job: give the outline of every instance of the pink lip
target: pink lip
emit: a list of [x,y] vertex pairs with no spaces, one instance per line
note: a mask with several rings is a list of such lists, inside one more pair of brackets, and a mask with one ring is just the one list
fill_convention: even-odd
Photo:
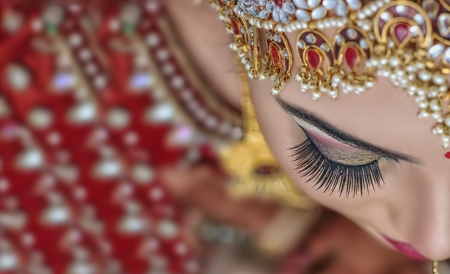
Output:
[[410,244],[396,241],[384,236],[385,239],[401,253],[410,258],[422,261],[427,261],[428,259],[423,256],[414,249]]

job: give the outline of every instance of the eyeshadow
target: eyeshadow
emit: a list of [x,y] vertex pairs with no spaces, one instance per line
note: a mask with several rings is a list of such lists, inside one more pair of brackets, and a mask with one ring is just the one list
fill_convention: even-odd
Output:
[[294,116],[292,117],[297,123],[305,132],[320,152],[326,157],[334,162],[346,165],[358,166],[368,164],[373,162],[379,159],[382,156],[370,151],[363,150],[341,142],[337,140],[310,124]]
[[[368,153],[365,157],[368,159],[374,159],[376,154],[377,159],[384,157],[392,159],[396,161],[402,160],[414,164],[420,165],[424,164],[418,158],[398,152],[385,149],[366,142],[341,131],[328,123],[309,112],[297,106],[293,106],[288,103],[283,101],[278,95],[276,99],[282,108],[292,117],[296,120],[300,127],[304,126],[304,130],[309,128],[310,131],[319,133],[326,137],[338,142],[333,148],[336,149],[336,147],[341,148],[339,145],[343,145],[348,144],[348,146],[344,148],[351,153],[356,149],[357,151],[357,155]],[[307,123],[310,127],[306,127]],[[321,145],[324,147],[327,145]]]

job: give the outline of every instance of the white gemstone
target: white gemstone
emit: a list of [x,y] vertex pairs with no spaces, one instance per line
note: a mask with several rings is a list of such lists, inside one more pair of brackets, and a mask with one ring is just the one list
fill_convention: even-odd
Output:
[[436,59],[441,55],[444,50],[444,46],[441,44],[437,44],[430,47],[430,48],[428,52],[431,59]]
[[3,178],[1,179],[0,180],[0,192],[4,192],[9,189],[10,185],[9,181],[7,179]]
[[170,55],[170,53],[167,49],[163,48],[159,50],[158,51],[156,54],[157,59],[161,61],[164,61],[168,59]]
[[306,1],[307,0],[293,0],[294,3],[296,7],[303,9],[308,9],[308,5]]
[[297,44],[298,48],[303,49],[304,49],[305,45],[305,43],[301,40],[299,40]]
[[399,14],[404,14],[406,11],[406,7],[403,5],[397,5],[395,8],[396,12],[401,13]]
[[41,107],[36,107],[29,112],[28,117],[28,123],[37,129],[43,129],[47,128],[52,124],[53,120],[53,114],[48,109]]
[[59,54],[57,58],[57,63],[58,67],[66,68],[71,66],[71,59],[69,55],[67,54]]
[[411,34],[413,37],[417,37],[419,33],[419,29],[418,26],[411,26],[410,29]]
[[184,78],[181,76],[177,75],[172,78],[171,83],[172,87],[176,89],[180,89],[184,86],[185,82]]
[[351,39],[355,39],[357,34],[355,30],[351,28],[349,28],[348,30],[347,28],[347,33],[346,33],[349,38]]
[[18,91],[22,91],[28,87],[30,83],[31,79],[30,73],[29,73],[27,69],[22,66],[14,64],[7,67],[7,79],[9,84],[14,90]]
[[325,16],[326,12],[326,9],[322,6],[320,6],[316,8],[312,11],[311,15],[312,19],[316,20],[321,19]]
[[13,33],[19,30],[22,25],[24,20],[24,16],[21,14],[13,12],[7,12],[4,14],[4,18],[2,23],[3,27],[7,32],[12,33]]
[[152,34],[147,35],[146,40],[147,45],[152,48],[152,47],[156,47],[160,42],[160,38],[158,34],[154,33],[150,33]]
[[88,75],[92,75],[96,73],[97,71],[97,66],[95,64],[91,63],[90,62],[87,66],[86,64],[85,70]]
[[164,193],[162,189],[158,187],[155,187],[157,188],[153,188],[150,192],[149,195],[152,200],[156,201],[161,199],[164,195]]
[[109,26],[110,30],[114,32],[117,32],[120,28],[120,24],[119,20],[115,19],[111,20],[110,19]]
[[368,49],[368,44],[366,40],[365,39],[361,39],[360,42],[360,44],[361,48],[366,49]]
[[185,255],[188,251],[188,249],[186,245],[187,244],[181,243],[179,243],[177,244],[175,249],[177,254],[181,256]]
[[328,52],[329,50],[329,46],[328,48],[327,44],[323,43],[320,45],[320,47],[323,51]]
[[137,233],[142,232],[145,230],[146,226],[145,219],[144,221],[141,217],[130,215],[132,216],[127,216],[123,218],[120,222],[119,227],[122,232],[129,233]]
[[283,57],[287,59],[289,56],[287,49],[283,49],[282,54]]
[[236,127],[231,130],[231,137],[236,140],[241,139],[243,135],[243,132],[241,128]]
[[73,47],[77,47],[81,45],[83,41],[83,39],[81,35],[79,33],[75,32],[71,34],[70,35],[68,38],[68,43]]
[[0,253],[0,269],[4,270],[5,272],[12,271],[12,272],[16,270],[19,267],[20,263],[19,257],[15,253],[7,251]]
[[263,19],[267,19],[269,16],[269,12],[266,10],[262,10],[260,13],[260,18]]
[[176,237],[178,234],[178,228],[174,222],[173,221],[166,219],[168,220],[163,220],[158,223],[157,228],[157,232],[159,235],[160,236],[166,239],[170,239]]
[[308,3],[308,8],[311,9],[315,8],[319,5],[320,1],[321,0],[308,0],[307,5]]
[[[275,2],[273,1],[269,1],[266,6],[267,11],[272,12],[273,12],[276,6]],[[295,2],[295,0],[294,0],[294,4]]]
[[69,119],[71,122],[78,123],[87,123],[93,121],[97,116],[97,110],[96,106],[92,103],[88,102],[84,103],[82,103],[76,106],[72,109],[70,110],[69,115]]
[[423,24],[424,23],[424,19],[422,15],[420,13],[416,13],[418,14],[414,15],[414,17],[413,17],[415,21],[419,24]]
[[335,38],[337,45],[341,45],[343,41],[343,36],[339,34],[338,36],[337,34]]
[[273,40],[276,42],[280,42],[281,40],[279,35],[277,34],[275,34]]
[[47,137],[47,141],[50,145],[55,146],[57,146],[61,141],[61,135],[59,133],[55,132],[50,132]]
[[259,0],[259,5],[261,6],[265,6],[267,4],[267,0]]
[[133,132],[127,132],[123,138],[124,145],[125,144],[129,146],[133,146],[136,145],[139,140],[139,137],[137,133]]
[[87,61],[92,57],[92,53],[89,49],[85,48],[80,51],[79,56],[82,61]]
[[248,11],[249,13],[255,17],[259,17],[259,11],[257,7],[253,6],[249,8]]
[[447,37],[450,32],[450,14],[448,13],[442,13],[438,18],[438,28],[439,32],[442,37]]
[[43,217],[45,221],[54,224],[62,224],[68,222],[70,218],[70,212],[66,207],[62,206],[55,206],[46,210]]
[[441,14],[437,11],[439,11],[439,5],[436,0],[425,0],[427,1],[422,1],[422,7],[431,19],[435,19],[437,15]]
[[277,8],[276,6],[273,12],[272,15],[274,21],[280,22],[280,13],[281,9],[277,6]]
[[389,12],[383,12],[381,15],[381,19],[384,21],[388,21],[392,18],[392,14]]
[[335,9],[338,3],[338,1],[336,0],[323,0],[322,4],[327,10],[331,10]]
[[16,161],[17,161],[16,164],[22,169],[35,169],[40,167],[44,164],[44,160],[43,155],[41,151],[37,149],[29,149],[24,152],[20,154],[19,155]]
[[308,12],[303,10],[296,10],[295,15],[297,19],[301,21],[308,22],[311,20],[310,16]]
[[150,113],[150,117],[148,117],[150,121],[159,122],[167,122],[174,118],[175,114],[175,111],[171,104],[165,103],[161,103],[151,109]]
[[347,7],[345,3],[341,1],[337,4],[336,11],[336,15],[342,17],[346,16],[347,12]]
[[108,159],[110,160],[105,160],[101,161],[95,165],[94,170],[94,174],[98,176],[98,177],[107,178],[112,178],[116,177],[120,175],[122,171],[122,165],[119,161],[112,159]]
[[108,125],[112,128],[115,129],[122,129],[126,127],[129,123],[131,119],[129,112],[123,108],[115,107],[110,110],[107,114],[106,120]]
[[444,55],[444,59],[449,65],[450,63],[450,48],[447,48],[445,51]]
[[361,1],[359,0],[347,0],[347,3],[349,7],[353,10],[358,10],[361,6]]
[[314,35],[310,34],[308,34],[305,39],[307,43],[311,44],[315,42],[316,39],[315,39]]
[[282,23],[286,23],[286,24],[290,22],[290,19],[289,14],[282,10],[279,11],[280,20]]
[[107,83],[107,80],[105,76],[101,75],[100,75],[96,77],[95,76],[94,83],[94,84],[97,89],[101,89],[105,87]]
[[175,68],[171,63],[167,63],[163,66],[162,70],[164,74],[169,75],[173,74],[175,72]]
[[286,2],[285,4],[284,2],[283,9],[284,11],[289,14],[294,14],[295,10],[295,6],[290,2]]

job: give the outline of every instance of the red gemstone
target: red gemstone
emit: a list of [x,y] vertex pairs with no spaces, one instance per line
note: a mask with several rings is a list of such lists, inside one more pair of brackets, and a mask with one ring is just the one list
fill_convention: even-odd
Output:
[[283,2],[283,0],[275,0],[275,4],[280,7],[282,6]]
[[347,63],[349,67],[353,69],[356,63],[356,62],[358,55],[357,51],[353,48],[352,47],[348,47],[345,52],[345,57],[346,63]]
[[403,23],[398,23],[394,28],[394,33],[399,43],[403,43],[404,40],[408,37],[409,33],[409,27],[408,25]]
[[307,58],[310,65],[315,69],[316,69],[320,66],[321,60],[320,55],[314,50],[308,50],[307,54]]
[[446,158],[450,159],[450,152],[447,152],[445,155]]
[[236,20],[232,20],[231,25],[232,23],[233,32],[234,30],[235,34],[240,34],[240,28],[238,22]]
[[280,55],[277,47],[273,45],[271,47],[271,51],[272,59],[274,64],[278,64],[280,60]]

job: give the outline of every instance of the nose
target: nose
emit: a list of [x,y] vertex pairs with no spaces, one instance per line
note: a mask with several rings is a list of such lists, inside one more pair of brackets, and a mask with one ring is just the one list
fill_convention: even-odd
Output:
[[403,227],[406,233],[402,233],[413,247],[421,254],[425,257],[431,260],[442,260],[450,258],[450,177],[447,173],[446,175],[428,179],[425,184],[422,181],[419,193],[407,203],[411,213],[408,221],[404,223],[400,222],[397,224],[403,224],[408,227]]

